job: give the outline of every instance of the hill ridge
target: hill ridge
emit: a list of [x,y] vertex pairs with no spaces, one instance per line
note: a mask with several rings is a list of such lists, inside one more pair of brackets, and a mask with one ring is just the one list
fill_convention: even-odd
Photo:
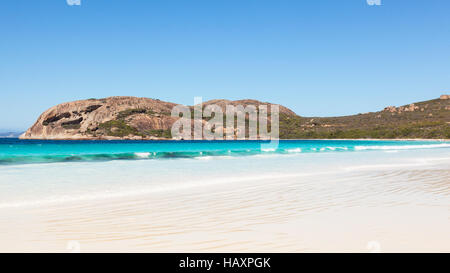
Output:
[[[170,116],[172,108],[178,104],[157,99],[135,97],[129,96],[113,96],[108,98],[80,100],[62,103],[52,107],[42,113],[37,120],[20,138],[25,139],[172,139],[170,131],[172,125],[178,118]],[[424,138],[437,139],[450,138],[450,95],[443,95],[439,98],[400,106],[389,106],[379,111],[353,115],[336,117],[305,117],[299,116],[287,107],[280,105],[280,139],[287,139],[348,138],[352,139],[359,138]],[[275,104],[249,99],[236,100],[216,99],[204,102],[203,106],[216,104],[223,108],[228,104],[235,105],[266,105],[270,106]]]

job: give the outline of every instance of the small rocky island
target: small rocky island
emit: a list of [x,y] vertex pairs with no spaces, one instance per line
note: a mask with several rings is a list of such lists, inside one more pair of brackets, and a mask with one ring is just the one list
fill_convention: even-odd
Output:
[[[171,132],[172,125],[179,118],[171,116],[171,109],[178,104],[155,99],[131,97],[111,97],[102,99],[92,99],[63,103],[53,107],[41,114],[33,126],[20,136],[21,139],[104,139],[108,140],[121,139],[143,140],[160,139],[172,139]],[[377,138],[381,139],[394,138],[409,138],[450,139],[450,95],[443,95],[436,99],[397,107],[391,106],[380,111],[339,117],[305,117],[296,115],[293,111],[280,105],[280,139],[306,139]],[[225,109],[225,105],[266,105],[270,108],[272,104],[253,100],[240,100],[236,101],[222,100],[212,100],[202,103],[204,107],[211,104],[215,104]],[[205,117],[202,122],[207,122]]]

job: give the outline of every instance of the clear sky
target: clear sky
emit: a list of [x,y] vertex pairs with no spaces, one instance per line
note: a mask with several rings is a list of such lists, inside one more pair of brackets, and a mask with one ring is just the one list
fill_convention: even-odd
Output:
[[32,124],[41,112],[58,103],[80,99],[97,98],[120,95],[140,96],[193,105],[193,96],[202,96],[204,100],[216,98],[235,99],[250,98],[282,104],[305,116],[324,116],[354,114],[361,112],[376,111],[388,105],[400,105],[433,98],[450,91],[450,0],[381,0],[382,6],[370,6],[363,0],[154,0],[81,0],[81,6],[68,6],[65,0],[3,0],[0,7],[0,129],[24,130]]

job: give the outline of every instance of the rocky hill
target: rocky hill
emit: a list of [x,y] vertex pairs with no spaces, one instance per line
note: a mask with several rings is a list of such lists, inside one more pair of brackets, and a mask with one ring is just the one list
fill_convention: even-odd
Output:
[[[173,124],[178,118],[171,116],[171,110],[176,104],[155,99],[131,97],[111,97],[103,99],[95,99],[83,100],[65,103],[50,108],[41,115],[32,127],[27,130],[20,138],[25,139],[172,139],[171,134],[171,128]],[[268,105],[270,110],[270,103],[264,103],[254,100],[241,100],[237,101],[219,100],[213,100],[203,103],[203,107],[212,104],[216,104],[224,109],[225,105],[241,105],[246,106],[250,104],[257,106],[263,104]],[[295,116],[294,112],[285,107],[280,106],[280,113],[290,116]],[[207,119],[203,119],[202,122],[206,123]],[[192,105],[190,110],[193,111]]]
[[[31,128],[21,135],[21,139],[172,139],[170,129],[177,118],[171,117],[171,109],[178,104],[147,98],[125,97],[110,97],[103,99],[93,99],[77,101],[60,104],[49,109],[42,114]],[[377,112],[338,117],[301,117],[286,107],[280,106],[280,139],[305,138],[431,138],[435,139],[450,138],[450,95],[443,95],[438,99],[397,107],[391,106]],[[204,107],[211,104],[216,104],[224,109],[225,105],[268,105],[270,110],[271,104],[253,100],[230,101],[226,100],[213,100],[204,103]]]
[[350,116],[332,117],[307,117],[280,115],[280,137],[288,139],[291,138],[327,138],[331,139],[342,138],[375,138],[383,139],[406,138],[443,139],[450,139],[450,95],[442,95],[440,98],[432,100],[414,103],[398,107],[392,106],[387,107],[380,111],[354,115]]

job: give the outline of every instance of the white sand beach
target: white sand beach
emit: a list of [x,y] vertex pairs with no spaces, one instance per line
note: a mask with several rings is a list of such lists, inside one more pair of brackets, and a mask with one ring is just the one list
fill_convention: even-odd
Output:
[[[33,176],[37,183],[41,179],[51,179],[47,173],[53,173],[65,186],[66,195],[60,195],[59,199],[27,199],[0,203],[0,252],[7,252],[220,252],[450,252],[450,160],[446,149],[435,150],[356,152],[350,153],[268,156],[255,156],[250,160],[235,158],[192,160],[145,161],[55,164],[39,164],[16,167],[28,177]],[[75,199],[69,185],[76,180],[86,187]],[[146,182],[158,180],[171,185],[155,184],[144,188]],[[78,175],[62,178],[62,173],[76,171]],[[18,170],[8,166],[10,178]],[[59,192],[57,186],[51,186],[52,191]],[[172,171],[164,176],[166,170],[171,167]],[[122,185],[129,180],[129,187]],[[105,180],[99,184],[100,176]],[[31,193],[38,195],[39,189]],[[43,172],[41,165],[47,165]]]

